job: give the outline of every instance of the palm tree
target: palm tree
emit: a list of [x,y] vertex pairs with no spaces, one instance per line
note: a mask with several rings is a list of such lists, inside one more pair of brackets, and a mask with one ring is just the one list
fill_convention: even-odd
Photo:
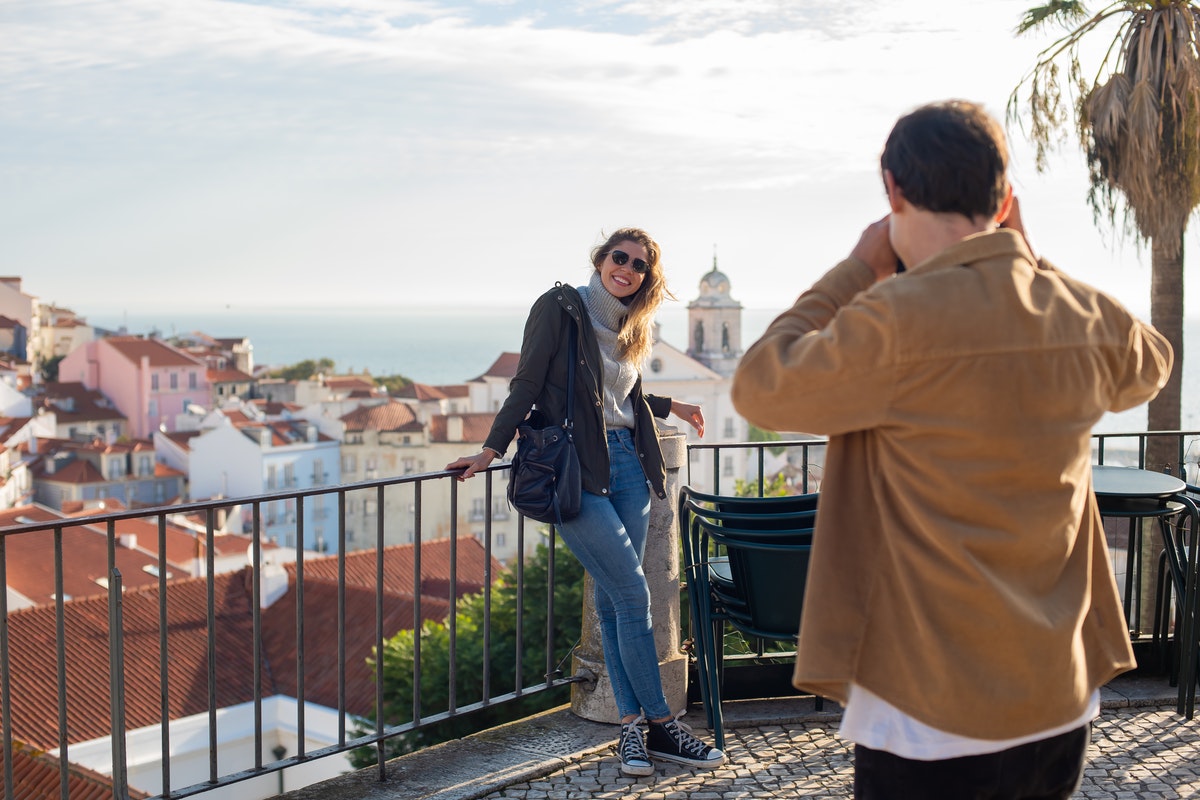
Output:
[[[1152,246],[1151,322],[1175,348],[1175,369],[1166,387],[1149,406],[1148,430],[1178,430],[1181,426],[1181,379],[1183,356],[1183,240],[1189,216],[1200,203],[1200,4],[1183,0],[1117,0],[1090,17],[1081,0],[1051,0],[1027,11],[1017,29],[1018,36],[1057,21],[1070,31],[1040,53],[1036,65],[1011,94],[1007,108],[1010,122],[1029,112],[1029,136],[1036,146],[1038,171],[1045,170],[1047,150],[1065,141],[1070,112],[1074,110],[1075,130],[1085,151],[1090,175],[1089,200],[1096,218],[1121,227]],[[1080,44],[1095,31],[1116,24],[1116,30],[1095,73],[1085,72],[1080,60]],[[1177,463],[1180,456],[1172,439],[1151,440],[1147,467],[1158,469]]]

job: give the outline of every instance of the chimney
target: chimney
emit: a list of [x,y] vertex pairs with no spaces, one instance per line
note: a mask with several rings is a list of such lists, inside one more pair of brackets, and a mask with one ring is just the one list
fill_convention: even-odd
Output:
[[463,441],[464,429],[463,420],[461,416],[449,416],[447,419],[447,442],[459,442]]
[[118,535],[118,544],[122,547],[128,549],[135,549],[137,546],[137,535],[132,533],[123,533]]
[[259,430],[259,443],[261,447],[266,448],[271,446],[272,440],[272,430],[268,427],[264,427]]
[[306,441],[310,443],[315,443],[318,439],[318,431],[316,426],[310,423],[305,426],[305,431]]

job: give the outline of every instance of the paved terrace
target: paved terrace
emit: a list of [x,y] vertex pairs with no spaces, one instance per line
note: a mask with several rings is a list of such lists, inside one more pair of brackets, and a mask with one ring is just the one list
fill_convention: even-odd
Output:
[[[737,798],[843,798],[852,797],[852,752],[837,734],[839,710],[829,702],[824,712],[815,712],[810,698],[725,703],[726,735],[730,761],[720,769],[704,772],[660,763],[655,775],[641,779],[622,776],[612,750],[617,727],[582,720],[565,707],[392,761],[387,782],[379,783],[377,770],[367,770],[281,796],[287,800],[461,800],[508,798],[527,800],[581,800],[588,798],[659,800],[723,800]],[[1175,692],[1162,678],[1120,678],[1103,689],[1103,711],[1093,728],[1088,765],[1078,799],[1148,800],[1200,797],[1200,719],[1186,720],[1175,713]],[[688,717],[704,718],[698,707]]]

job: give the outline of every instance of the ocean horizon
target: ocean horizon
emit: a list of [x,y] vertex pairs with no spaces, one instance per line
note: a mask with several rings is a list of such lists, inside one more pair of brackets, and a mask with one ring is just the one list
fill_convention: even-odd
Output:
[[[527,308],[446,309],[442,308],[392,308],[367,306],[359,308],[229,308],[219,311],[102,311],[83,315],[96,328],[142,335],[155,333],[164,337],[200,332],[217,338],[248,337],[253,345],[255,366],[283,367],[309,359],[329,358],[340,374],[369,372],[373,376],[401,375],[420,383],[439,385],[464,383],[484,373],[503,352],[519,352]],[[1189,364],[1185,357],[1183,428],[1189,430],[1200,427],[1200,410],[1186,401],[1200,395],[1200,319],[1185,322],[1185,353],[1195,354]],[[683,351],[687,346],[687,309],[685,303],[671,303],[660,310],[658,318],[662,340]],[[1122,413],[1106,415],[1094,430],[1107,433],[1140,431],[1146,429],[1146,408],[1141,406]],[[743,312],[743,348],[752,344],[783,309],[744,308]]]

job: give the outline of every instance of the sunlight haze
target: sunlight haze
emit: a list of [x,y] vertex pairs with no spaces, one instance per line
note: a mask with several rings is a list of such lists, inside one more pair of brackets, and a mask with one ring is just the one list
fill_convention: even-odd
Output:
[[[863,226],[886,213],[877,154],[895,118],[921,103],[955,96],[980,101],[1003,120],[1009,94],[1056,31],[1017,40],[1012,33],[1029,0],[989,0],[940,6],[914,0],[791,2],[760,0],[581,0],[577,2],[330,0],[277,1],[7,0],[0,7],[0,272],[25,278],[24,291],[87,315],[101,309],[241,309],[318,305],[524,307],[553,280],[584,282],[589,247],[621,225],[644,226],[662,243],[671,287],[686,303],[716,253],[739,301],[751,308],[781,308],[850,250]],[[1010,127],[1014,181],[1035,248],[1062,268],[1116,295],[1143,316],[1149,306],[1149,254],[1094,226],[1086,201],[1087,177],[1077,142],[1068,141],[1042,176],[1019,129]],[[1185,244],[1192,265],[1200,245],[1194,224]]]

